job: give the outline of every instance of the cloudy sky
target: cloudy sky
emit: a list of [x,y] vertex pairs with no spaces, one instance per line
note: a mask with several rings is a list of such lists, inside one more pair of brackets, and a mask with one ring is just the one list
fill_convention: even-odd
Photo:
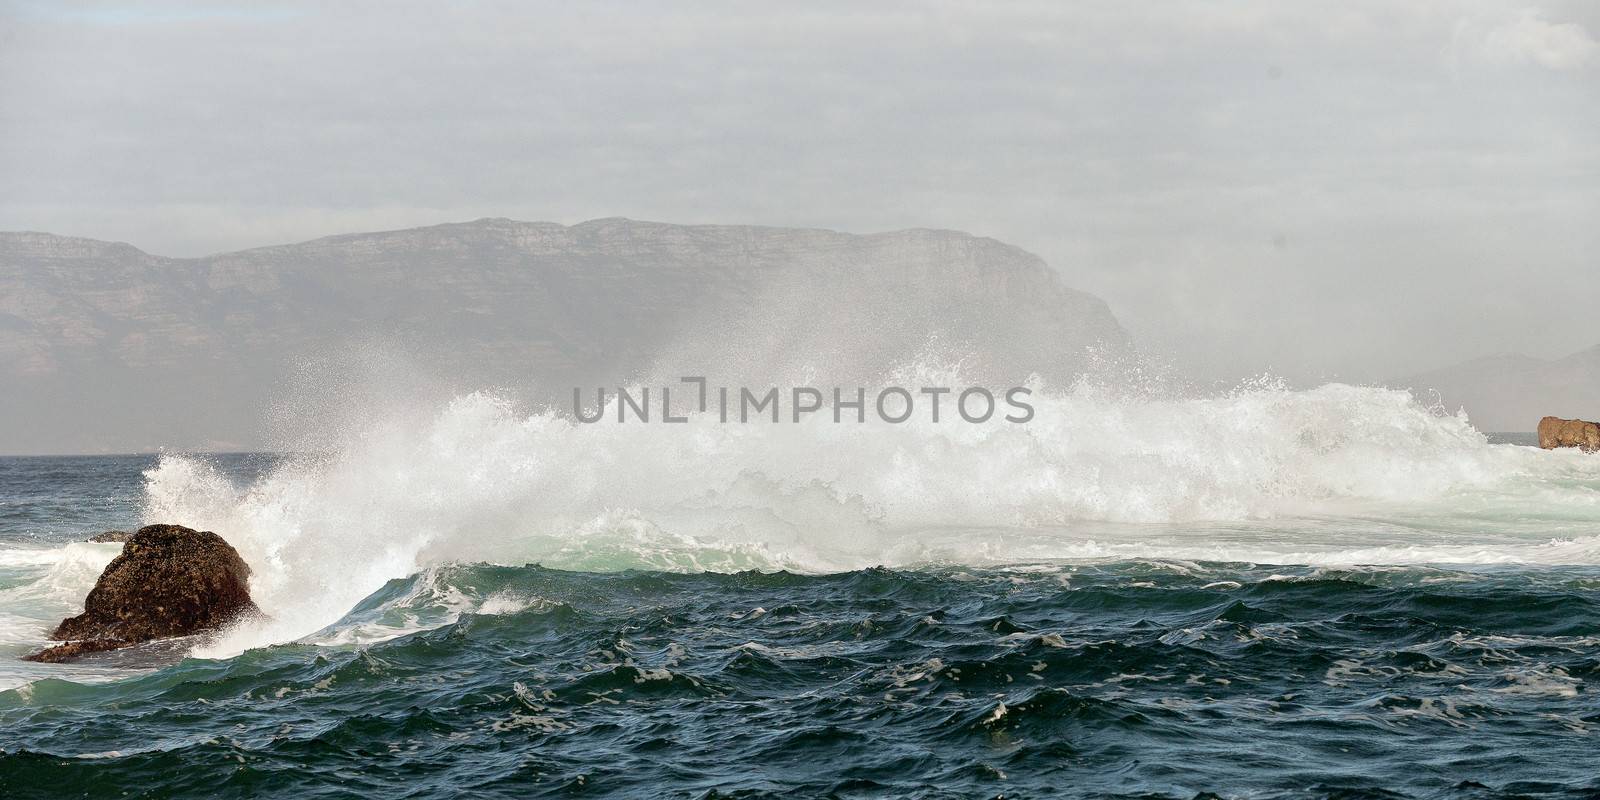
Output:
[[0,1],[0,226],[127,241],[157,254],[187,256],[348,232],[498,216],[572,223],[596,217],[813,226],[864,232],[906,227],[949,227],[995,237],[1040,253],[1074,286],[1100,294],[1142,342],[1205,377],[1271,371],[1299,378],[1381,379],[1498,351],[1556,357],[1600,342],[1600,3],[1432,2],[956,3],[283,3],[76,3]]

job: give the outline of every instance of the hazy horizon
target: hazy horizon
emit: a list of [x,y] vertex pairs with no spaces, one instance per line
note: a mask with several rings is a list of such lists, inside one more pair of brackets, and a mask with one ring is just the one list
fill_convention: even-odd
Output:
[[[468,219],[447,219],[410,226],[324,233],[302,239],[264,242],[235,249],[184,255],[153,250],[133,241],[51,230],[0,230],[0,233],[35,233],[129,245],[149,255],[180,260],[202,259],[242,252],[311,242],[351,235],[400,232],[418,229],[502,219],[516,222],[553,224],[571,227],[588,223],[615,219],[671,225],[718,227],[793,228],[867,236],[917,230],[948,231],[986,238],[995,238],[979,232],[950,227],[914,226],[904,228],[877,230],[852,230],[836,227],[706,222],[686,223],[663,219],[640,219],[619,215],[611,215],[567,222],[547,219],[515,219],[502,214]],[[1556,344],[1553,349],[1542,352],[1509,349],[1469,354],[1456,361],[1445,363],[1418,364],[1412,367],[1409,374],[1417,374],[1459,365],[1476,360],[1508,356],[1522,356],[1549,361],[1580,353],[1600,343],[1600,332],[1596,332],[1594,345],[1575,340],[1570,346]],[[1246,370],[1240,372],[1211,375],[1185,373],[1190,377],[1224,382],[1261,376],[1280,377],[1296,375],[1296,371]],[[1356,383],[1380,383],[1407,376],[1402,371],[1375,378],[1352,378]],[[1338,380],[1340,376],[1297,374],[1297,382],[1314,383],[1320,380]],[[1152,348],[1150,355],[1160,357],[1166,354]]]
[[[961,366],[961,379],[999,387],[1037,378],[1052,392],[1072,391],[1081,376],[1125,399],[1221,396],[1279,385],[1259,379],[1210,385],[1138,346],[1101,298],[1067,287],[1039,257],[999,240],[947,230],[918,229],[867,235],[762,226],[685,226],[612,217],[575,225],[490,219],[338,236],[192,259],[171,259],[125,244],[39,233],[0,233],[0,334],[0,369],[17,388],[0,396],[0,450],[9,453],[312,450],[385,414],[429,414],[478,388],[532,411],[549,407],[570,386],[633,385],[695,373],[757,385],[873,385],[897,373]],[[1448,415],[1463,407],[1482,431],[1529,431],[1543,415],[1590,416],[1600,403],[1600,345],[1558,360],[1494,357],[1374,382],[1412,390],[1420,403]]]

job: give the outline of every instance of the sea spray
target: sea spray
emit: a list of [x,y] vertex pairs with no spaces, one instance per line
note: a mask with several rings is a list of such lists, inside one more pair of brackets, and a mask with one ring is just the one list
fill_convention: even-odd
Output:
[[[751,568],[828,572],[873,565],[936,562],[986,564],[1057,558],[1158,557],[1321,564],[1504,561],[1593,562],[1599,554],[1593,524],[1600,519],[1600,460],[1489,443],[1464,417],[1434,414],[1402,391],[1331,384],[1299,392],[1269,383],[1207,398],[1134,397],[1086,383],[1064,392],[1035,392],[1036,418],[1027,424],[912,421],[841,425],[821,416],[786,425],[730,425],[698,413],[681,425],[583,425],[555,412],[524,413],[487,392],[460,395],[420,425],[378,425],[348,434],[331,451],[292,459],[253,484],[237,485],[200,458],[168,456],[147,475],[145,520],[175,520],[225,534],[257,571],[253,594],[275,622],[233,634],[209,653],[298,638],[330,624],[387,581],[452,562],[529,563],[575,569],[737,570]],[[1495,535],[1472,537],[1492,519]]]

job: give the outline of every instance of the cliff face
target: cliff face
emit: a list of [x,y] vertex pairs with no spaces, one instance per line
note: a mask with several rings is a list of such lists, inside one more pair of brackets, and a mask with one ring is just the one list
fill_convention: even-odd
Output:
[[1475,426],[1484,431],[1533,431],[1544,415],[1593,419],[1600,415],[1600,345],[1560,359],[1548,360],[1519,355],[1504,355],[1482,358],[1392,382],[1396,386],[1412,388],[1423,401],[1438,400],[1448,412],[1464,407]]
[[1100,299],[1064,287],[1040,259],[1000,242],[951,231],[913,230],[871,235],[740,226],[685,226],[607,219],[570,226],[497,220],[341,236],[194,259],[162,258],[125,245],[36,233],[0,233],[0,383],[0,453],[259,446],[259,418],[299,362],[342,347],[378,343],[460,384],[523,387],[529,397],[570,393],[570,386],[699,373],[718,381],[864,381],[928,349],[963,355],[976,380],[1020,380],[1035,371],[1051,382],[1066,382],[1098,354],[1116,357],[1128,348],[1128,338]]

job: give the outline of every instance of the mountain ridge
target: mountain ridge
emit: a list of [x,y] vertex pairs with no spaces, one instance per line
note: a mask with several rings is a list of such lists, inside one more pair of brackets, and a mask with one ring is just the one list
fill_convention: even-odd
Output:
[[145,250],[130,242],[28,229],[11,231],[0,230],[0,244],[7,238],[22,239],[32,237],[130,249],[139,254],[172,261],[203,261],[229,255],[302,246],[325,241],[343,241],[388,235],[445,229],[501,226],[521,226],[567,230],[618,223],[640,226],[655,226],[686,229],[808,232],[862,238],[884,237],[907,233],[947,234],[994,243],[1004,247],[1026,252],[1023,248],[989,237],[949,228],[915,227],[860,233],[854,233],[819,227],[797,227],[751,224],[701,223],[682,224],[636,219],[624,216],[609,216],[568,224],[536,220],[518,220],[506,217],[481,217],[475,219],[418,226],[332,234],[287,242],[268,244],[215,252],[197,256],[172,256]]
[[156,256],[129,244],[31,231],[0,233],[0,377],[21,389],[0,398],[0,453],[146,449],[156,446],[249,449],[264,443],[251,429],[290,392],[284,377],[339,349],[389,348],[462,386],[539,386],[546,401],[557,387],[716,370],[732,379],[794,379],[821,370],[842,380],[863,380],[937,342],[977,354],[975,379],[1018,380],[1033,372],[1062,383],[1085,368],[1094,354],[1128,352],[1132,342],[1101,298],[1070,288],[1042,259],[1010,244],[957,231],[923,228],[856,234],[810,228],[727,225],[678,225],[611,217],[571,225],[492,218],[386,231],[357,232],[189,258]]

